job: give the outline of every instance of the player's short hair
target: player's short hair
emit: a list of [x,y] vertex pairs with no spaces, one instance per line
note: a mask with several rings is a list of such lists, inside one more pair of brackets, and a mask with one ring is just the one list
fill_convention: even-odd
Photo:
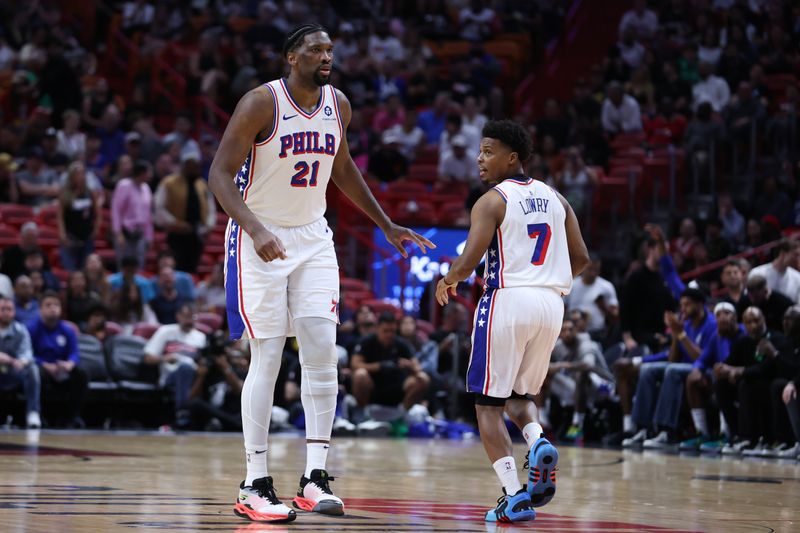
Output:
[[378,325],[385,324],[395,324],[398,322],[396,314],[390,311],[383,311],[378,318]]
[[497,121],[490,121],[485,124],[482,131],[482,136],[498,140],[507,146],[514,152],[518,154],[519,160],[523,163],[529,159],[532,151],[532,141],[529,133],[525,127],[518,123],[510,120],[501,120]]
[[706,300],[706,296],[701,290],[689,287],[685,289],[680,296],[682,298],[687,298],[697,303],[701,304],[705,304]]
[[54,299],[61,303],[61,299],[57,291],[51,290],[46,290],[42,295],[39,301],[43,304],[46,300],[50,299]]
[[286,57],[289,53],[294,51],[301,46],[304,40],[305,36],[313,33],[322,32],[328,33],[327,29],[322,25],[314,23],[298,26],[291,30],[284,41],[283,50],[283,56]]

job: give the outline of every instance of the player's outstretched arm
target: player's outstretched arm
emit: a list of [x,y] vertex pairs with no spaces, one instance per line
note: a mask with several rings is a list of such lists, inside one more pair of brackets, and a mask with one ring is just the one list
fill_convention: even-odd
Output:
[[278,238],[267,230],[245,203],[235,183],[234,179],[259,133],[272,128],[274,119],[273,98],[271,92],[263,87],[259,87],[248,92],[239,102],[227,126],[218,149],[212,162],[209,175],[209,187],[225,211],[252,239],[258,255],[266,262],[279,258],[286,259],[285,248]]
[[506,203],[496,191],[489,191],[482,196],[473,207],[471,214],[471,224],[464,250],[461,256],[454,260],[448,273],[439,281],[436,291],[436,298],[441,305],[445,305],[449,300],[449,294],[455,295],[458,282],[467,279],[475,269],[488,248],[497,229],[502,222],[505,215]]
[[[348,143],[344,134],[340,146],[334,161],[332,179],[339,189],[368,216],[372,219],[375,223],[385,234],[388,241],[393,244],[398,251],[403,257],[407,257],[407,253],[402,242],[411,241],[418,245],[425,254],[427,248],[436,248],[432,242],[407,228],[394,224],[385,213],[366,184],[360,172],[351,157]],[[341,91],[336,90],[340,114],[345,133],[349,124],[352,113],[349,101]]]
[[569,203],[560,193],[556,192],[566,211],[565,229],[566,227],[568,248],[572,273],[573,277],[580,275],[590,263],[588,250],[582,236],[579,223],[575,214]]

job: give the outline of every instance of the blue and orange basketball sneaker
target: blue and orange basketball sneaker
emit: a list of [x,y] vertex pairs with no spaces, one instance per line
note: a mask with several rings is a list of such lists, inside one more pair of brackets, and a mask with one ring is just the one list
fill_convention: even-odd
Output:
[[497,507],[486,512],[485,518],[485,522],[511,523],[534,520],[536,516],[536,512],[532,509],[530,496],[524,487],[513,495],[508,495],[503,488],[503,495],[499,498]]
[[534,444],[529,451],[524,467],[529,470],[527,487],[527,491],[530,495],[532,507],[542,507],[551,501],[556,491],[556,474],[559,455],[557,450],[546,438],[541,437]]

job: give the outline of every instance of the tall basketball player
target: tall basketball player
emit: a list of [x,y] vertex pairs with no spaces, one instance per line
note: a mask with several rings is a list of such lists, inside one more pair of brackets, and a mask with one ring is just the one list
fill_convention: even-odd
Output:
[[[475,311],[471,355],[467,378],[467,390],[475,394],[476,411],[482,442],[503,487],[504,494],[495,508],[486,513],[485,520],[492,522],[515,522],[535,519],[534,508],[549,503],[555,492],[555,472],[558,460],[558,451],[543,435],[535,405],[526,396],[538,394],[547,373],[551,353],[560,332],[564,313],[562,296],[570,292],[573,280],[590,262],[575,214],[566,200],[549,186],[524,175],[523,163],[531,154],[531,140],[525,128],[511,121],[496,121],[485,124],[477,161],[481,180],[494,186],[477,201],[471,213],[471,226],[463,254],[453,262],[450,270],[437,286],[436,297],[440,304],[445,305],[459,282],[468,277],[485,256],[485,291]],[[503,419],[504,410],[522,431],[528,445],[529,468],[527,490],[520,485],[512,452],[512,444]]]
[[254,521],[292,521],[297,514],[278,499],[266,467],[267,438],[275,386],[286,336],[294,333],[298,338],[302,368],[302,402],[305,412],[307,440],[307,465],[293,504],[298,509],[334,515],[344,514],[343,502],[331,492],[326,464],[338,389],[335,341],[339,293],[339,273],[331,232],[325,219],[327,186],[330,179],[383,230],[387,238],[405,258],[404,240],[414,242],[423,250],[434,245],[416,233],[392,223],[371,194],[350,155],[345,135],[351,116],[351,105],[342,92],[329,85],[334,48],[325,29],[315,23],[295,28],[285,40],[284,56],[291,68],[288,78],[275,80],[248,92],[239,102],[225,132],[210,170],[210,185],[220,204],[231,217],[226,236],[227,257],[225,277],[227,309],[231,338],[250,338],[252,360],[242,393],[242,417],[247,471],[233,512]]

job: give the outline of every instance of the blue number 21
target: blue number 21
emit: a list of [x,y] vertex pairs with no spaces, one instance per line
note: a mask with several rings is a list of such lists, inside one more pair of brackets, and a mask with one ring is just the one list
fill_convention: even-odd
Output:
[[311,176],[309,180],[305,179],[309,172],[309,165],[304,161],[299,161],[293,168],[298,171],[291,179],[291,186],[296,187],[305,187],[309,186],[313,187],[317,187],[317,176],[320,164],[320,161],[314,161],[311,166]]
[[527,228],[530,239],[536,239],[534,250],[531,261],[534,266],[539,266],[544,263],[548,248],[551,236],[551,229],[548,223],[540,223],[536,224],[529,224]]

